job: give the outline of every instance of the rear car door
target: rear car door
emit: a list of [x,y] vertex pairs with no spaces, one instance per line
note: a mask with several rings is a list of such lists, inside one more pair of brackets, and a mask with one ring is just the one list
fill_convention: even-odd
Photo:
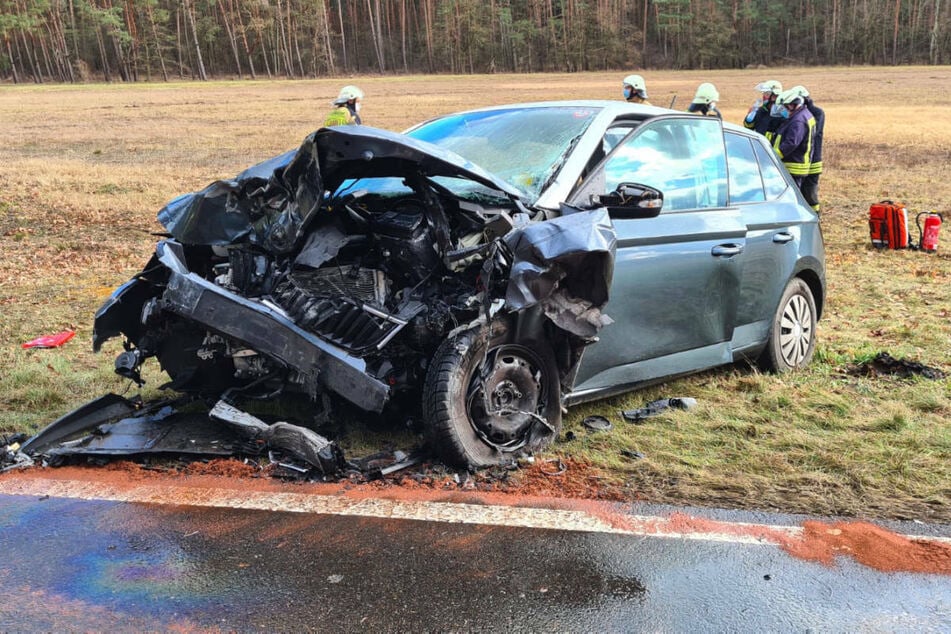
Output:
[[775,154],[760,137],[740,132],[729,131],[725,133],[730,186],[730,201],[738,208],[747,227],[747,238],[733,341],[734,358],[749,352],[757,352],[767,338],[774,313],[786,284],[795,272],[801,248],[804,223],[815,224],[813,214],[805,210],[797,190],[785,176]]
[[740,211],[728,205],[726,156],[721,125],[718,119],[688,115],[663,117],[646,121],[616,146],[569,200],[577,206],[589,206],[592,196],[611,192],[621,183],[640,183],[660,190],[665,196],[662,211],[656,218],[626,218],[619,214],[611,214],[618,239],[611,298],[605,312],[616,322],[600,331],[600,341],[586,350],[578,375],[572,400],[580,400],[587,394],[603,394],[621,391],[642,382],[731,362],[730,346],[736,314],[746,230]]

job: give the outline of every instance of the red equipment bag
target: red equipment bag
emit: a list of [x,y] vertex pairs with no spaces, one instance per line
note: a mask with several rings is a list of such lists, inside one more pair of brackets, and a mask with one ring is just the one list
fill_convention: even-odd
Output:
[[872,245],[877,248],[900,249],[909,247],[908,221],[907,212],[903,204],[887,200],[872,204],[869,211],[869,226]]

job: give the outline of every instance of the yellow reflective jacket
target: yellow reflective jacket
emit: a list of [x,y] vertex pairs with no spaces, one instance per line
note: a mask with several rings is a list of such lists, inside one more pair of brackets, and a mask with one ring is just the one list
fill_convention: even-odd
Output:
[[350,111],[345,104],[335,108],[327,115],[323,124],[324,127],[355,124],[354,118]]

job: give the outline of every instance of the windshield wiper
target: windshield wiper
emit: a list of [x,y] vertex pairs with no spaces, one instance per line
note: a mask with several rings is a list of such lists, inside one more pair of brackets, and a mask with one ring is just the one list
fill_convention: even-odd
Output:
[[573,138],[571,140],[564,151],[553,164],[550,174],[545,180],[542,185],[538,190],[539,194],[547,189],[554,180],[561,168],[568,155],[571,153],[586,131],[586,128]]

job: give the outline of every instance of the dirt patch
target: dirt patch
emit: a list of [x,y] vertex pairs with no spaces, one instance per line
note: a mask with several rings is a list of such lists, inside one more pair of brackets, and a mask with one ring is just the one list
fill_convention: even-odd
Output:
[[905,359],[896,359],[886,352],[880,352],[873,358],[864,362],[848,366],[845,371],[848,375],[857,376],[876,377],[886,375],[907,378],[918,376],[928,379],[937,380],[945,378],[945,373],[938,369],[916,362]]
[[262,473],[261,467],[255,464],[235,459],[216,459],[206,462],[192,462],[185,465],[180,471],[183,475],[207,475],[231,477],[259,477]]
[[804,532],[802,541],[783,544],[784,550],[796,557],[832,565],[836,556],[849,556],[866,566],[885,572],[909,572],[943,574],[951,574],[951,546],[936,542],[910,539],[869,523],[861,522],[841,522],[830,524],[808,520],[803,525]]

